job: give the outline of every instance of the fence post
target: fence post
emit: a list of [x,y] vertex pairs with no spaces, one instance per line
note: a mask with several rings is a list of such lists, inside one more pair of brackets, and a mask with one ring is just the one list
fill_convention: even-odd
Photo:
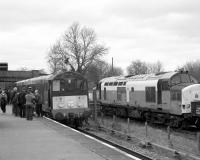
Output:
[[128,117],[127,122],[127,140],[131,140],[130,131],[130,119]]
[[200,132],[198,132],[197,135],[197,148],[199,155],[200,153]]
[[114,131],[113,131],[115,127],[115,118],[116,118],[114,114],[113,116],[112,128],[112,132],[114,135]]
[[146,120],[145,125],[145,135],[147,141],[148,133],[148,124]]
[[101,121],[102,125],[104,125],[104,121],[103,116],[104,118],[104,114],[105,113],[101,112]]
[[169,147],[173,147],[171,140],[171,131],[170,126],[167,127],[168,141]]
[[170,133],[171,135],[170,130],[170,126],[168,126],[167,129],[168,136],[168,140],[170,140]]
[[97,100],[96,89],[93,89],[93,98],[94,106],[93,115],[93,119],[96,123],[97,121]]

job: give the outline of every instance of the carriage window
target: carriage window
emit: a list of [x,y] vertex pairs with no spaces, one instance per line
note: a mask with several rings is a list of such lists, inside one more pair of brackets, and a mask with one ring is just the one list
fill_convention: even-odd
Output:
[[60,80],[54,80],[53,83],[53,91],[60,91]]
[[112,86],[113,84],[113,82],[111,82],[110,81],[109,86]]
[[145,87],[146,97],[146,102],[156,102],[156,98],[155,93],[156,95],[155,88],[156,87]]

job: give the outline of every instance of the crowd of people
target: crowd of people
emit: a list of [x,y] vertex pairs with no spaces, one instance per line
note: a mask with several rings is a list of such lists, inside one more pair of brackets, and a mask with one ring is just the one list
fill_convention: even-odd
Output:
[[31,87],[25,88],[21,88],[23,89],[19,92],[16,86],[10,92],[7,90],[1,90],[0,88],[0,106],[3,113],[6,113],[6,105],[8,104],[12,105],[12,114],[16,116],[18,116],[22,118],[26,118],[28,120],[32,120],[33,118],[34,112],[38,117],[43,116],[42,108],[42,104],[41,97],[38,90],[36,89],[34,93]]

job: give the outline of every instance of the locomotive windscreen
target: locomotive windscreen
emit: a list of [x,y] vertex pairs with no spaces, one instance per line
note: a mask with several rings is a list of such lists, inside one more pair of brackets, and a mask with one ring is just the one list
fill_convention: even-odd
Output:
[[173,77],[171,80],[171,84],[174,85],[176,85],[182,83],[195,83],[194,78],[190,75],[185,73],[181,73],[179,74],[178,74],[174,76]]
[[87,84],[86,80],[82,79],[69,78],[65,78],[65,79],[58,80],[54,80],[53,83],[53,91],[62,91],[60,92],[64,91],[68,92],[73,91],[86,91],[87,89]]

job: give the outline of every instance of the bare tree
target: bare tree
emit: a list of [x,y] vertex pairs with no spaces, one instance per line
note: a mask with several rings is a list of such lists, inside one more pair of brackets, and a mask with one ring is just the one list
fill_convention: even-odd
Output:
[[148,68],[146,63],[139,60],[135,60],[137,61],[132,61],[131,63],[127,68],[128,75],[129,74],[137,75],[142,74],[146,74],[148,72]]
[[61,40],[56,43],[50,50],[48,57],[48,61],[51,69],[54,72],[61,69],[66,69],[67,65],[70,66],[71,70],[76,71],[82,74],[85,74],[87,70],[92,64],[93,62],[98,61],[101,57],[102,56],[107,53],[108,49],[103,45],[97,43],[97,40],[96,35],[93,29],[84,27],[81,28],[79,24],[77,23],[73,23],[68,29],[65,33]]
[[88,77],[89,81],[92,81],[96,83],[103,78],[112,76],[116,76],[123,75],[123,70],[119,67],[113,67],[113,71],[112,68],[112,66],[106,62],[104,61],[100,61],[93,63],[89,68],[86,75]]
[[164,71],[162,63],[159,61],[158,61],[154,63],[149,63],[143,62],[139,60],[135,60],[137,61],[132,61],[130,65],[127,68],[128,75],[129,74],[137,75],[139,74],[143,74],[156,73]]
[[65,68],[66,67],[64,62],[65,58],[65,53],[64,49],[61,44],[61,41],[57,41],[50,49],[48,56],[48,63],[52,74],[53,73],[54,73],[60,70],[64,70]]
[[147,73],[154,73],[163,72],[164,71],[163,64],[159,61],[158,61],[154,63],[148,63],[147,65],[148,69]]
[[185,70],[190,71],[188,72],[192,75],[200,82],[200,60],[196,60],[198,61],[191,61],[186,63],[181,67],[178,68],[183,68]]

